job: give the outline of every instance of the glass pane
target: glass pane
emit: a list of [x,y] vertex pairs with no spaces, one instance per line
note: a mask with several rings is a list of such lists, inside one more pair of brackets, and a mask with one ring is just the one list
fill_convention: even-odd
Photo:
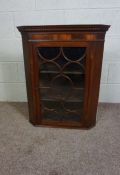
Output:
[[60,48],[54,47],[43,47],[38,49],[39,51],[39,53],[41,56],[42,57],[45,59],[49,59],[47,60],[51,59],[50,60],[54,59],[58,56],[60,52]]
[[84,95],[85,73],[86,48],[82,47],[39,47],[38,49],[39,71],[39,79],[40,98],[42,109],[42,119],[62,121],[80,121],[82,116],[83,110]]
[[63,53],[65,56],[67,58],[72,61],[74,61],[79,60],[83,55],[84,57],[85,52],[85,48],[73,47],[66,47],[64,48],[63,49]]

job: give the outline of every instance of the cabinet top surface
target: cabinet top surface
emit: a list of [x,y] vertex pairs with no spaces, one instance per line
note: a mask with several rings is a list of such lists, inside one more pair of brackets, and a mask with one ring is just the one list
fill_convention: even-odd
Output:
[[89,25],[49,25],[33,26],[19,26],[17,27],[20,32],[59,32],[63,31],[62,32],[66,31],[70,32],[68,31],[74,31],[72,32],[76,31],[89,32],[105,32],[109,29],[110,25],[94,24],[90,25],[92,24],[87,24]]

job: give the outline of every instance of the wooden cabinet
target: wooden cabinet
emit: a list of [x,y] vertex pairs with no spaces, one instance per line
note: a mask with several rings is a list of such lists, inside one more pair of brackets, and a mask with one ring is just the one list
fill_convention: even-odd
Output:
[[96,121],[96,115],[98,100],[100,80],[102,61],[104,44],[104,40],[105,34],[109,27],[108,25],[59,25],[57,26],[22,26],[18,27],[18,29],[22,35],[25,68],[27,89],[28,100],[29,110],[29,118],[31,123],[35,125],[45,125],[57,127],[84,128],[90,128],[95,125]]

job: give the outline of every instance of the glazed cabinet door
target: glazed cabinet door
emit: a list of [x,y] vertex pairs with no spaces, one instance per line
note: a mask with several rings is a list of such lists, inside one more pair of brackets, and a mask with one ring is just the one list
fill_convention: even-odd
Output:
[[78,126],[83,124],[85,115],[84,114],[86,106],[85,98],[87,94],[87,81],[86,77],[87,69],[86,71],[87,57],[87,43],[80,43],[66,42],[62,43],[58,42],[57,43],[53,42],[48,43],[42,42],[44,43],[39,43],[33,44],[33,49],[34,69],[34,80],[36,80],[35,84],[35,90],[36,102],[38,113],[37,120],[38,124],[50,124],[62,126],[60,125],[70,126],[68,125]]

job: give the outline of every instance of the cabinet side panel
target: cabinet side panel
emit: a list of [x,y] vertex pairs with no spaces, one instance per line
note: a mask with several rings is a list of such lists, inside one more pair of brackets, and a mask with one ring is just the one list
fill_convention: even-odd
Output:
[[87,80],[89,85],[88,88],[88,96],[86,96],[86,105],[87,103],[85,110],[85,122],[88,127],[91,127],[95,125],[96,121],[96,116],[98,101],[99,93],[100,81],[101,75],[102,61],[103,55],[104,41],[99,41],[101,42],[92,42],[89,44],[88,55],[88,60],[89,58],[87,68],[88,69],[87,76],[88,74]]
[[34,86],[34,82],[33,71],[34,73],[33,66],[33,57],[32,48],[32,44],[28,41],[27,34],[22,33],[23,50],[24,56],[24,61],[25,71],[26,81],[27,93],[28,103],[29,115],[29,119],[32,124],[36,125],[38,120],[37,117],[37,110],[36,105],[37,107],[36,103],[35,96],[34,90],[35,92]]

